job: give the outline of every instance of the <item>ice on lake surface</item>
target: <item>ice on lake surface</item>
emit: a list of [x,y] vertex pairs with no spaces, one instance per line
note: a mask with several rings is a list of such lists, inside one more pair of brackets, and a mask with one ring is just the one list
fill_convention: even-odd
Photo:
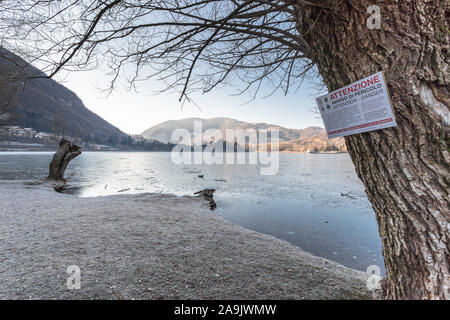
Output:
[[[373,210],[367,198],[362,184],[357,177],[352,163],[348,154],[280,154],[280,167],[277,175],[269,176],[261,176],[259,165],[177,165],[172,162],[170,153],[148,152],[85,152],[71,163],[66,172],[66,177],[69,181],[69,191],[82,197],[145,192],[172,193],[179,195],[191,195],[195,192],[207,188],[213,188],[217,190],[214,196],[218,204],[218,209],[212,212],[246,228],[283,239],[313,254],[336,261],[346,266],[363,271],[370,265],[378,265],[384,275],[384,266],[381,251],[381,243]],[[47,175],[52,153],[24,152],[0,152],[0,179],[26,180],[43,178]],[[343,197],[340,193],[348,193],[355,198]]]

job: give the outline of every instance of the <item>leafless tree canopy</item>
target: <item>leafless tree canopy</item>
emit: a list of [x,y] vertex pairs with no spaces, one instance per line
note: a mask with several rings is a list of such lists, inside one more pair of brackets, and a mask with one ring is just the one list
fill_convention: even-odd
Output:
[[198,0],[107,0],[103,1],[91,0],[2,0],[0,4],[0,31],[3,37],[1,45],[12,49],[28,61],[37,63],[50,77],[62,70],[82,70],[107,67],[111,80],[108,89],[112,90],[120,79],[126,79],[132,88],[139,81],[154,77],[164,81],[166,89],[180,90],[182,100],[193,90],[208,91],[227,82],[240,83],[239,92],[248,91],[256,95],[262,83],[266,80],[273,89],[286,91],[300,84],[305,73],[313,68],[313,64],[303,55],[309,51],[296,29],[292,4],[288,1]]

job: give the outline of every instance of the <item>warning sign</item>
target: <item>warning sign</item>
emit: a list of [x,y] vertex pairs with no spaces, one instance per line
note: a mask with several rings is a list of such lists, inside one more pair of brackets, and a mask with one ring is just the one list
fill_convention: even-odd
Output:
[[380,72],[316,99],[329,138],[333,138],[397,126],[395,118],[393,114],[388,91],[382,72]]

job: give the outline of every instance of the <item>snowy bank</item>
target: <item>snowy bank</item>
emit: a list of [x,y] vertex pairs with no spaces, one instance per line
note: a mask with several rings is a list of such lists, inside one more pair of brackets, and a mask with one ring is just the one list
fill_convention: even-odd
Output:
[[[362,273],[305,252],[284,241],[239,227],[211,213],[208,203],[202,199],[159,194],[120,195],[92,198],[83,198],[57,193],[50,188],[30,182],[18,181],[0,181],[0,299],[356,299],[369,297],[365,285],[366,276]],[[81,290],[68,290],[66,284],[69,275],[65,271],[73,264],[81,268]]]

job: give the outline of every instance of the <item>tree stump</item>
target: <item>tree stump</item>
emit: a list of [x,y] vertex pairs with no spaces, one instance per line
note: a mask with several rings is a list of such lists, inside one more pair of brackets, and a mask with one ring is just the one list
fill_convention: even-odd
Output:
[[49,174],[47,178],[52,180],[59,181],[65,181],[64,176],[65,171],[69,162],[82,153],[80,147],[72,142],[63,138],[59,141],[59,145],[58,149],[54,155],[52,160],[49,166]]

